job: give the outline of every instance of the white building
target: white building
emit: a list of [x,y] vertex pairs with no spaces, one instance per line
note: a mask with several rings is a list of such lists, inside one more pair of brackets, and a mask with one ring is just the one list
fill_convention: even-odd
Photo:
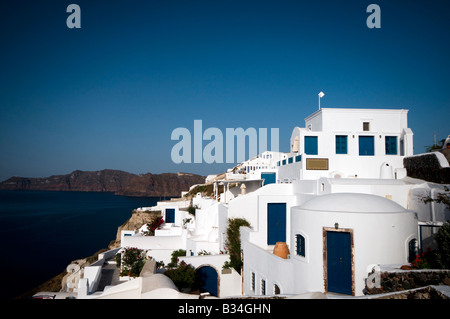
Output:
[[291,156],[279,163],[278,180],[283,181],[310,179],[315,179],[320,176],[329,177],[354,178],[393,178],[397,175],[404,176],[403,163],[403,157],[413,155],[413,133],[407,126],[407,110],[359,109],[339,109],[323,108],[306,118],[304,128],[296,127],[292,133],[290,143]]
[[[429,186],[434,189],[440,189],[438,185],[424,185],[424,181],[407,177],[403,164],[403,157],[412,156],[412,132],[407,126],[407,110],[321,109],[305,119],[305,128],[294,127],[290,142],[291,152],[287,159],[280,161],[278,169],[277,184],[266,186],[244,198],[238,198],[229,203],[229,216],[245,215],[252,227],[241,230],[244,264],[244,295],[300,294],[308,292],[337,293],[359,296],[363,294],[366,276],[376,264],[408,264],[409,258],[417,252],[420,237],[419,226],[421,222],[439,224],[450,217],[441,207],[434,211],[432,219],[418,220],[418,214],[407,209],[412,206],[418,209],[416,193]],[[285,242],[290,250],[289,258],[283,259],[274,254],[275,244]]]
[[[272,253],[274,249],[270,242],[270,229],[267,233],[267,245],[259,245],[253,230],[241,229],[244,257],[244,295],[286,294],[295,295],[310,292],[332,292],[351,295],[362,295],[367,275],[375,264],[407,264],[409,255],[415,256],[414,246],[417,239],[417,218],[416,213],[409,211],[392,201],[379,196],[364,194],[335,193],[316,197],[290,209],[289,220],[285,233],[280,233],[275,240],[288,243],[290,251],[289,257],[284,259]],[[268,219],[272,213],[268,203]]]
[[[442,191],[443,186],[407,177],[403,162],[403,158],[413,156],[413,133],[407,125],[407,110],[335,109],[319,109],[305,120],[305,128],[295,127],[290,138],[290,153],[266,152],[237,166],[222,179],[214,178],[215,191],[214,198],[195,197],[192,202],[197,208],[194,217],[171,202],[160,205],[166,224],[152,236],[123,232],[122,245],[146,249],[154,259],[167,263],[173,250],[186,249],[186,256],[182,258],[208,278],[208,291],[219,297],[238,295],[271,295],[275,294],[294,295],[313,292],[328,293],[332,292],[357,296],[362,295],[368,275],[376,264],[407,264],[409,257],[415,253],[429,233],[422,231],[422,226],[438,226],[450,218],[450,212],[442,205],[420,201],[421,196]],[[244,218],[250,223],[250,227],[241,228],[241,242],[244,264],[241,278],[236,271],[221,269],[228,256],[223,254],[228,218]],[[277,243],[285,242],[291,252],[283,259],[273,253]],[[217,194],[219,184],[225,185],[223,194]],[[440,158],[443,167],[449,164]],[[230,189],[233,183],[241,186]]]
[[280,152],[266,151],[246,161],[237,166],[237,171],[240,173],[244,173],[246,179],[263,179],[265,185],[276,182],[276,175],[278,167],[277,163],[288,157],[288,154]]

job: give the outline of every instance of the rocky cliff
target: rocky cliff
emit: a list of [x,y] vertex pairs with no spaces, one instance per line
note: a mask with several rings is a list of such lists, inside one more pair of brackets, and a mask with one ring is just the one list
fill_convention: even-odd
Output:
[[65,175],[56,175],[44,178],[12,177],[0,183],[0,190],[34,190],[57,191],[74,191],[97,192],[111,192],[118,195],[131,196],[147,196],[151,197],[166,196],[180,196],[182,191],[188,191],[191,185],[204,183],[205,177],[199,175],[183,173],[143,174],[137,175],[118,170],[112,170],[106,169],[99,171],[83,171],[77,170]]

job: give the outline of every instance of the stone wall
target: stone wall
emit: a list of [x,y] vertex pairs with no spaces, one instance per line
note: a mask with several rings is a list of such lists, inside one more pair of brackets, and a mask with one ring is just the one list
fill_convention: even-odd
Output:
[[425,180],[430,182],[446,184],[450,183],[450,167],[442,167],[439,160],[437,156],[443,156],[440,154],[437,155],[436,151],[419,156],[406,157],[403,161],[404,166],[407,172],[407,175],[411,177]]
[[[405,291],[408,290],[425,287],[432,285],[445,285],[450,286],[450,270],[411,270],[407,271],[400,271],[396,272],[394,271],[374,273],[369,274],[369,278],[374,280],[366,286],[365,293],[367,295]],[[429,295],[433,292],[426,291]],[[410,295],[409,291],[406,295]]]
[[402,292],[390,294],[385,294],[375,299],[450,299],[446,295],[437,290],[432,286],[428,286],[423,288],[404,291]]

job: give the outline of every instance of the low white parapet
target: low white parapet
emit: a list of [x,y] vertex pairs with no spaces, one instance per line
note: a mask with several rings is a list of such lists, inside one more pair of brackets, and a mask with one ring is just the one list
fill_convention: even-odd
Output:
[[78,292],[77,299],[86,299],[89,293],[88,294],[89,288],[88,279],[86,278],[81,278],[78,283]]
[[135,231],[131,230],[122,230],[121,233],[121,246],[124,246],[124,239],[127,237],[133,236],[137,233]]
[[95,292],[97,290],[99,282],[100,282],[102,270],[102,266],[88,266],[84,268],[84,278],[82,279],[86,279],[88,280],[87,285],[88,283],[88,293],[91,294]]
[[100,260],[102,259],[106,261],[108,259],[109,259],[117,254],[120,249],[121,248],[117,248],[101,253],[98,255],[98,259]]
[[155,236],[181,236],[182,234],[182,227],[177,227],[172,224],[168,224],[166,223],[162,228],[158,229],[155,230]]

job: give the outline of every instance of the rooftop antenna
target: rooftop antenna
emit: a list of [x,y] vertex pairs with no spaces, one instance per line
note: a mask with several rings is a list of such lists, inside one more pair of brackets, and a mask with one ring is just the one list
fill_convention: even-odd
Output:
[[318,94],[319,98],[319,111],[320,109],[320,99],[325,95],[322,91]]

